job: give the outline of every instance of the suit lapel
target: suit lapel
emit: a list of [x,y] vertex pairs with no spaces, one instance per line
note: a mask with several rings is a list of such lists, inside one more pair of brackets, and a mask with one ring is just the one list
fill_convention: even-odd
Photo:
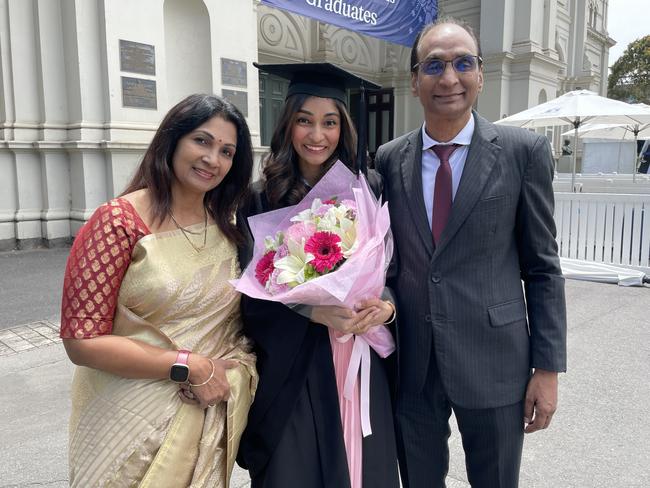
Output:
[[441,240],[435,251],[435,256],[439,255],[457,232],[472,210],[483,191],[486,183],[500,152],[501,148],[493,142],[497,137],[496,131],[491,123],[474,113],[476,123],[458,190],[453,203],[449,220],[441,236]]
[[433,249],[432,235],[428,220],[423,196],[421,163],[422,159],[422,138],[420,130],[415,130],[409,136],[402,150],[402,155],[400,165],[403,186],[404,190],[403,194],[407,201],[411,217],[415,221],[415,226],[427,250],[429,256],[433,255],[434,247]]

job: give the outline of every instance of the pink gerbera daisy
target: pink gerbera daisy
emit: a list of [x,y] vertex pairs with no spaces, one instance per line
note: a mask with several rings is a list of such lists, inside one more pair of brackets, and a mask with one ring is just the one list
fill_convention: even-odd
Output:
[[305,244],[305,251],[314,255],[314,259],[310,263],[316,270],[319,273],[330,271],[340,262],[344,259],[342,252],[339,245],[341,240],[338,235],[328,232],[315,232]]
[[255,275],[257,279],[261,284],[265,286],[269,278],[275,269],[274,264],[274,258],[277,251],[271,250],[266,252],[262,258],[258,262],[255,269]]

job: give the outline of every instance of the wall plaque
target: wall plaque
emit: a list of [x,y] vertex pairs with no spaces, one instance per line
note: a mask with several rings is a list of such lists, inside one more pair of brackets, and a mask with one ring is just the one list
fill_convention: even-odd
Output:
[[119,40],[120,50],[120,70],[130,72],[148,75],[155,75],[155,47],[152,45],[123,40]]
[[221,58],[221,70],[222,84],[230,85],[234,86],[247,87],[247,77],[246,62],[223,58]]
[[150,80],[138,78],[125,77],[121,77],[122,83],[122,101],[124,107],[133,107],[151,109],[157,109],[156,84],[155,80]]
[[246,118],[248,115],[248,105],[247,92],[234,90],[222,89],[222,94],[223,98],[229,101],[235,105],[242,113]]

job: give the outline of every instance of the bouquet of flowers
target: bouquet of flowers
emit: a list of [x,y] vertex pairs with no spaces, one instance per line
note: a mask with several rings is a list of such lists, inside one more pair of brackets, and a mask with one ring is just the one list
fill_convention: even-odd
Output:
[[249,223],[255,242],[254,257],[236,284],[237,290],[251,297],[281,302],[285,304],[336,305],[351,308],[361,299],[380,296],[384,285],[386,269],[392,255],[393,246],[387,205],[377,201],[362,174],[358,179],[342,162],[336,162],[299,204],[251,217]]
[[290,218],[292,225],[284,231],[279,230],[274,237],[265,237],[265,254],[257,263],[255,270],[256,278],[270,294],[276,294],[298,286],[308,281],[336,270],[355,252],[358,245],[356,227],[356,203],[353,199],[340,201],[334,196],[324,202],[319,198],[313,199],[311,207]]

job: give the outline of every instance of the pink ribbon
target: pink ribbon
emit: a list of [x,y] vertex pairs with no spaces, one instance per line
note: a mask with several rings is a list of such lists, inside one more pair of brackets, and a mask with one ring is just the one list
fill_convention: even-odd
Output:
[[[344,398],[349,401],[353,401],[354,395],[354,391],[359,371],[361,377],[360,400],[361,422],[361,427],[363,438],[372,434],[369,413],[370,402],[369,397],[370,369],[371,365],[370,352],[370,345],[362,335],[355,337],[352,351],[346,375],[343,394]],[[348,334],[336,339],[339,342],[346,342],[354,335]]]
[[[370,418],[370,369],[371,365],[370,346],[374,349],[380,357],[386,357],[395,350],[395,344],[390,332],[384,325],[374,327],[364,335],[343,334],[329,329],[330,341],[335,371],[344,441],[350,476],[351,488],[362,488],[362,438],[372,433]],[[357,390],[357,379],[360,371],[361,387]],[[353,344],[349,341],[354,337]]]
[[370,419],[370,371],[371,367],[370,346],[380,357],[385,358],[395,350],[395,344],[392,335],[386,326],[381,325],[372,328],[364,334],[360,335],[349,334],[341,335],[335,332],[334,336],[336,343],[344,344],[354,337],[354,343],[347,367],[343,392],[343,397],[350,402],[354,400],[354,391],[359,373],[361,378],[360,395],[361,429],[364,437],[372,434]]

